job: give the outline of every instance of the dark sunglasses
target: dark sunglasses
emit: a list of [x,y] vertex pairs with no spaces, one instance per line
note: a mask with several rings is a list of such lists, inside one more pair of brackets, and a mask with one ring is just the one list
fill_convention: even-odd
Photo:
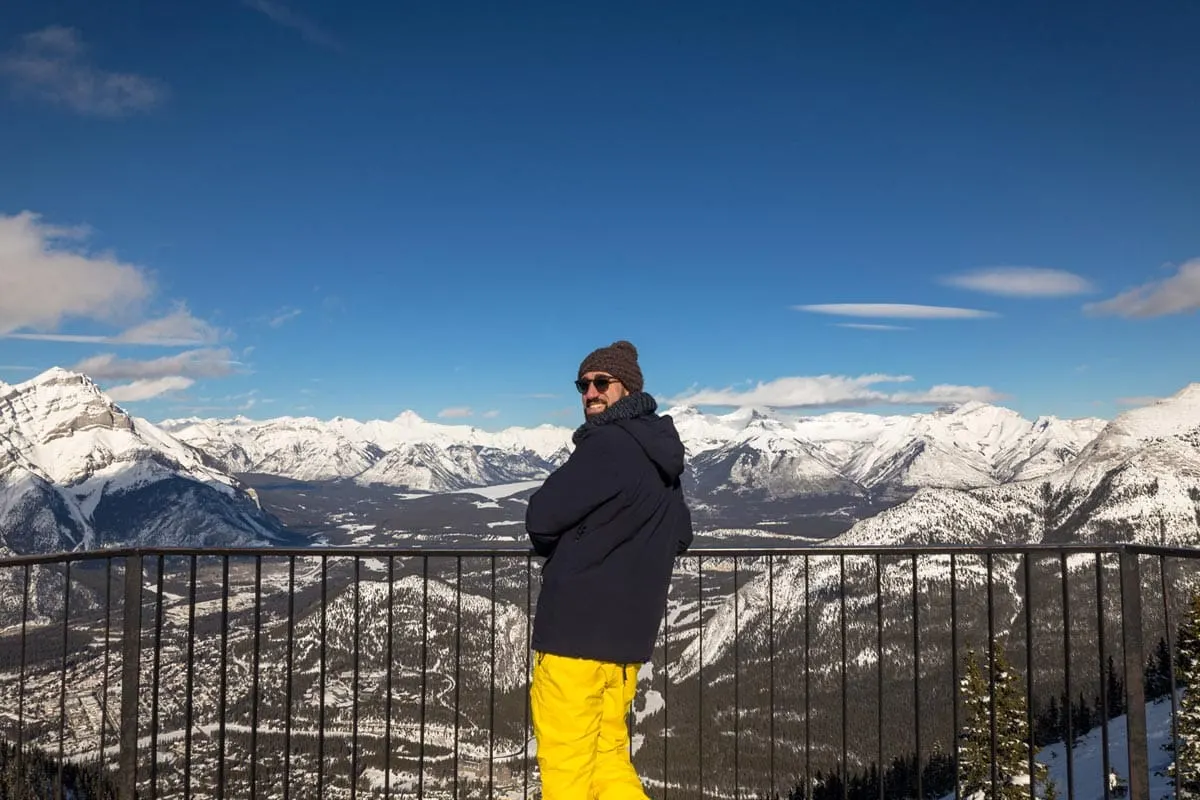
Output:
[[590,380],[581,378],[575,381],[575,386],[580,394],[585,394],[588,390],[589,385],[595,385],[598,392],[603,393],[607,391],[612,383],[620,383],[618,378],[606,376],[598,376]]

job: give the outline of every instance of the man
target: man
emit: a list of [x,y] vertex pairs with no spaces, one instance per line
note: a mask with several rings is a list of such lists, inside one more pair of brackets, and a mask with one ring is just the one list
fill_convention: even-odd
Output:
[[525,523],[536,554],[546,558],[533,631],[534,668],[530,698],[544,800],[622,800],[647,797],[630,760],[626,718],[636,692],[638,666],[650,659],[664,611],[674,560],[692,544],[691,518],[679,481],[684,468],[684,448],[670,416],[658,416],[656,399],[643,391],[643,378],[634,344],[621,340],[592,352],[580,363],[576,386],[582,397],[585,422],[573,433],[574,451],[530,499]]

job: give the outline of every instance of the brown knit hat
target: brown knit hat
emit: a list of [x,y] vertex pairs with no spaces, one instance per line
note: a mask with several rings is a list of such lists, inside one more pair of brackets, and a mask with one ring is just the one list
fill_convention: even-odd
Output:
[[619,380],[630,393],[640,392],[643,388],[643,377],[638,361],[638,351],[632,343],[624,340],[619,340],[608,346],[594,350],[581,362],[577,378],[588,372],[597,371],[606,372]]

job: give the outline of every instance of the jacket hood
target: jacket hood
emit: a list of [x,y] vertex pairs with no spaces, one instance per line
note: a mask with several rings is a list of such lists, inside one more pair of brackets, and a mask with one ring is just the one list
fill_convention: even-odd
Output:
[[669,482],[679,479],[685,468],[685,448],[670,416],[642,416],[630,419],[620,420],[615,423],[632,435]]

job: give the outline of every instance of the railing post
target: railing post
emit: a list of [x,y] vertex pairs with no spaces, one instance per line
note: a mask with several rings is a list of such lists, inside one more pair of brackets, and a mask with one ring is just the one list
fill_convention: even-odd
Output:
[[1139,555],[1122,547],[1120,554],[1120,586],[1122,606],[1122,639],[1123,643],[1127,721],[1127,746],[1129,765],[1128,783],[1130,800],[1149,800],[1149,776],[1147,726],[1144,685],[1144,655],[1142,606]]
[[122,687],[118,793],[120,800],[135,800],[136,796],[139,686],[141,615],[142,560],[140,553],[126,556],[124,596],[124,629],[122,647]]

